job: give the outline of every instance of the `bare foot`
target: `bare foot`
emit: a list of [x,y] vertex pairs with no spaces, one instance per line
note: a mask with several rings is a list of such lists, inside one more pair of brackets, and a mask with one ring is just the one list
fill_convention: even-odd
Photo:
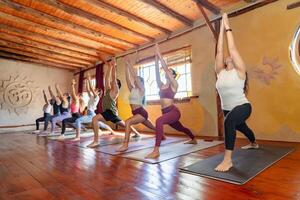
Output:
[[75,138],[70,141],[80,141],[80,137],[75,137]]
[[259,145],[255,142],[253,143],[251,143],[245,146],[241,147],[241,149],[258,149],[259,147]]
[[228,171],[232,166],[233,166],[232,161],[227,161],[223,160],[215,169],[215,171],[224,172]]
[[58,136],[57,140],[64,140],[65,138],[64,134],[63,134],[59,136]]
[[133,138],[137,138],[141,137],[141,135],[136,133],[131,137]]
[[194,139],[196,138],[192,139],[186,142],[183,143],[185,144],[197,144],[198,143],[196,139]]
[[151,159],[155,159],[159,157],[160,155],[159,151],[158,150],[154,150],[144,158]]
[[90,143],[92,144],[87,145],[87,147],[92,148],[96,147],[100,144],[99,143],[94,141],[95,142]]
[[128,150],[128,144],[124,143],[120,148],[115,151],[119,152],[124,152]]
[[115,133],[116,132],[112,131],[107,135],[115,135]]

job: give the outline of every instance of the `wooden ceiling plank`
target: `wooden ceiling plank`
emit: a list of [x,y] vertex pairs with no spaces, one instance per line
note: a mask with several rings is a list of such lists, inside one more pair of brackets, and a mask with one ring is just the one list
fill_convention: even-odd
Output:
[[220,14],[221,9],[212,3],[207,0],[194,0],[194,1],[198,6],[199,4],[216,15]]
[[48,66],[57,68],[68,69],[74,70],[77,68],[71,67],[69,67],[64,65],[56,64],[51,62],[40,60],[25,56],[21,55],[13,54],[7,52],[1,51],[0,52],[0,57],[3,58],[9,58],[15,60],[25,61],[29,63],[39,64],[45,66],[50,67]]
[[135,31],[127,28],[121,25],[120,25],[96,15],[83,10],[70,5],[57,0],[38,0],[40,1],[44,4],[50,6],[51,6],[57,9],[62,10],[67,13],[71,15],[74,15],[79,16],[95,23],[110,27],[110,28],[119,30],[126,34],[141,38],[146,41],[152,41],[154,38],[151,37]]
[[129,20],[133,20],[140,23],[144,24],[153,29],[155,29],[167,34],[170,34],[171,32],[171,31],[163,27],[153,23],[129,12],[120,8],[117,7],[109,3],[101,1],[102,0],[86,0],[89,4],[100,7],[111,12],[125,17],[129,19]]
[[[0,2],[0,6],[7,7],[16,11],[28,14],[34,16],[39,19],[45,19],[52,23],[59,24],[57,25],[62,25],[65,29],[63,30],[82,36],[88,37],[89,39],[93,39],[99,42],[103,42],[104,44],[112,46],[117,48],[119,47],[112,44],[118,44],[124,46],[122,47],[132,48],[136,46],[137,45],[124,40],[110,36],[100,32],[92,30],[88,28],[74,23],[74,22],[70,21],[54,16],[48,14],[21,4],[16,3],[11,1],[12,0],[1,0]],[[55,28],[57,27],[52,27]]]
[[[3,20],[7,21],[7,20],[15,24],[19,23],[23,28],[25,24],[27,26],[28,26],[29,30],[35,29],[39,30],[43,32],[43,34],[47,34],[48,36],[59,35],[59,38],[66,41],[81,45],[81,46],[85,46],[99,52],[101,51],[106,53],[113,54],[117,51],[118,52],[122,51],[122,50],[114,48],[108,46],[108,47],[100,43],[95,41],[70,34],[63,31],[62,31],[36,23],[33,22],[19,17],[2,12],[0,12],[0,16]],[[104,49],[97,49],[97,47],[102,48]],[[79,39],[77,40],[73,39],[75,38]],[[69,38],[72,37],[74,38]]]
[[29,40],[40,42],[48,45],[52,45],[57,47],[76,52],[83,56],[86,56],[92,59],[97,59],[98,61],[98,57],[96,51],[90,48],[66,41],[38,33],[28,31],[3,24],[0,24],[0,31],[19,36],[25,38]]
[[0,35],[0,45],[5,46],[11,47],[19,50],[23,50],[28,52],[38,54],[42,56],[45,56],[60,60],[65,62],[72,63],[75,65],[81,65],[90,66],[94,64],[91,62],[85,61],[78,59],[55,53],[55,52],[48,51],[33,47],[22,44],[17,43],[17,41],[8,41],[10,40],[3,37],[2,36],[4,35]]
[[165,14],[171,17],[176,19],[186,25],[192,27],[193,25],[193,21],[174,11],[168,7],[155,0],[141,0],[142,2],[147,3],[147,4],[152,6],[159,10]]
[[300,1],[298,1],[293,3],[292,3],[288,5],[287,6],[287,10],[293,9],[299,7],[300,7]]
[[20,44],[27,46],[36,48],[42,50],[50,52],[52,52],[55,54],[63,56],[66,56],[66,58],[73,59],[73,61],[77,61],[75,60],[81,61],[85,61],[81,63],[84,64],[88,64],[86,65],[92,64],[96,61],[98,60],[96,59],[91,60],[89,59],[79,57],[81,56],[75,55],[71,52],[67,52],[67,54],[64,49],[49,45],[25,39],[24,38],[9,34],[1,32],[1,28],[0,31],[0,38],[8,41]]
[[28,39],[27,37],[22,37],[22,35],[19,35],[14,32],[10,31],[6,29],[2,29],[0,25],[0,35],[3,35],[3,33],[6,37],[6,39],[11,38],[10,42],[11,40],[17,41],[15,42],[20,43],[30,46],[38,48],[45,50],[51,51],[72,57],[77,58],[88,61],[93,62],[97,61],[98,59],[97,57],[91,56],[67,49],[55,46],[56,45],[51,45],[35,41],[35,40]]
[[[9,51],[7,52],[15,53],[28,56],[31,57],[48,61],[60,64],[63,64],[72,67],[82,68],[86,66],[83,65],[80,65],[63,61],[53,58],[41,55],[35,53],[29,52],[25,50],[21,50],[10,46],[7,46],[0,44],[0,50]],[[2,43],[1,41],[0,43]]]

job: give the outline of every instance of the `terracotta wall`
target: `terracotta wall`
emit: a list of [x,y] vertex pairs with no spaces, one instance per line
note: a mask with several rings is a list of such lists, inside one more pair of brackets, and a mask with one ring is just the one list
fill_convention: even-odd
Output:
[[261,139],[291,141],[300,141],[300,125],[299,120],[300,106],[299,101],[300,77],[295,71],[290,62],[289,55],[289,47],[296,29],[300,24],[300,9],[287,10],[285,6],[296,1],[292,0],[281,0],[237,17],[230,19],[232,27],[236,40],[236,44],[249,68],[250,80],[250,89],[249,98],[253,106],[253,113],[249,123],[257,135]]

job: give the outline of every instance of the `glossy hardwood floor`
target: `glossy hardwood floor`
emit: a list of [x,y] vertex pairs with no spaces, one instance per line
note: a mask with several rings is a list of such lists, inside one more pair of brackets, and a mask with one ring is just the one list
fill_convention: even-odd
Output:
[[[90,149],[85,149],[61,142],[51,141],[45,138],[23,133],[11,133],[9,134],[0,134],[0,199],[16,199],[20,200],[35,199],[47,200],[54,199],[81,200],[103,199],[112,200],[136,200],[183,199],[198,199],[203,200],[210,199],[214,200],[223,199],[233,200],[244,199],[268,199],[272,200],[279,199],[300,199],[300,143],[290,143],[274,142],[274,144],[296,146],[295,151],[259,175],[243,186],[239,186],[178,172],[178,168],[223,151],[223,145],[218,146],[154,165],[103,154]],[[245,144],[246,140],[238,140],[237,147]]]

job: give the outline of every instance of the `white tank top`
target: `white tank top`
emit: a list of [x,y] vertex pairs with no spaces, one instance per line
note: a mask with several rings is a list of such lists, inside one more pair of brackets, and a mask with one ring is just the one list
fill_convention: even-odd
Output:
[[143,106],[143,99],[144,97],[140,92],[138,88],[132,88],[132,89],[129,96],[129,102],[130,104],[139,105]]
[[52,109],[52,105],[49,103],[48,103],[44,105],[43,108],[44,113],[46,113],[50,114]]
[[242,80],[238,75],[238,71],[237,73],[236,69],[234,69],[227,71],[228,70],[223,70],[218,74],[218,78],[216,83],[216,87],[220,96],[222,109],[225,110],[230,111],[235,107],[249,102],[245,95],[244,90],[244,88],[245,80]]

